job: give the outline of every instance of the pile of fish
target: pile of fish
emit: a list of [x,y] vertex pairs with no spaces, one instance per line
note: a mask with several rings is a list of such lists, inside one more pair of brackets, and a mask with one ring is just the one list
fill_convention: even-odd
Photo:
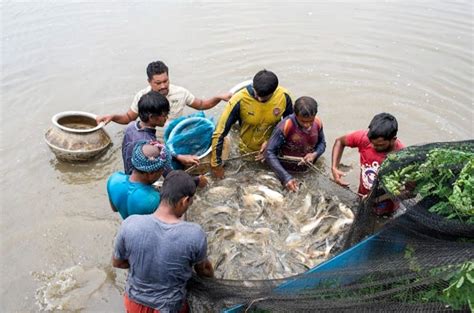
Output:
[[299,274],[328,259],[335,244],[340,243],[353,220],[354,216],[350,208],[343,204],[334,196],[326,195],[316,190],[311,190],[303,180],[297,193],[284,191],[279,181],[271,171],[251,169],[221,180],[210,181],[209,187],[198,191],[193,206],[187,211],[187,220],[200,224],[208,235],[208,255],[214,266],[216,278],[223,279],[249,280],[254,279],[277,279]]

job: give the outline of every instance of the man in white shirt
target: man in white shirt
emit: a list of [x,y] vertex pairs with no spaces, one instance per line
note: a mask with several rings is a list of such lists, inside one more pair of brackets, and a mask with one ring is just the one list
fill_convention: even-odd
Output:
[[170,84],[168,74],[168,67],[161,61],[157,61],[150,63],[147,67],[147,73],[149,86],[136,94],[129,110],[123,114],[118,114],[98,116],[97,121],[98,123],[103,122],[107,124],[111,121],[121,124],[127,124],[138,117],[138,102],[142,96],[152,90],[158,92],[167,98],[170,104],[169,120],[172,120],[182,115],[184,108],[186,105],[197,110],[206,110],[211,108],[218,104],[221,101],[227,101],[231,98],[232,94],[228,92],[213,97],[208,99],[198,99],[186,89],[182,87]]

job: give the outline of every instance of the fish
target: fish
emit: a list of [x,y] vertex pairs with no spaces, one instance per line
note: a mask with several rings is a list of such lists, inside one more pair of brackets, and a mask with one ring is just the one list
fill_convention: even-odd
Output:
[[351,219],[353,220],[354,218],[354,212],[353,214],[352,210],[342,203],[339,203],[338,206],[339,209],[346,218]]
[[353,223],[353,219],[345,218],[341,218],[343,219],[338,219],[332,226],[329,232],[332,236],[334,236],[340,232],[342,228]]
[[262,192],[267,198],[271,203],[276,204],[282,204],[284,200],[284,198],[282,194],[267,187],[260,185],[262,186],[258,186],[258,190]]
[[207,217],[214,216],[220,214],[226,214],[231,215],[235,213],[235,209],[232,208],[228,206],[217,206],[215,207],[209,208],[209,209],[204,212],[203,211],[203,216]]
[[245,207],[253,207],[257,206],[262,207],[267,203],[267,199],[264,197],[258,194],[252,193],[248,194],[246,194],[242,196],[243,203]]
[[292,248],[296,247],[300,245],[303,238],[299,233],[290,233],[285,240],[285,243],[287,247]]
[[297,210],[296,215],[303,216],[303,217],[308,215],[310,209],[312,204],[312,196],[309,192],[305,197],[303,203],[301,207]]
[[214,196],[218,196],[224,198],[232,195],[235,194],[236,190],[234,188],[221,186],[215,186],[217,187],[213,187],[208,190],[208,195]]
[[301,233],[304,234],[312,233],[318,226],[322,220],[327,216],[325,215],[323,215],[315,219],[312,219],[310,223],[307,224],[302,226],[300,230]]
[[262,182],[264,184],[269,187],[276,188],[281,187],[281,182],[273,175],[266,174],[262,174],[258,176],[258,180]]
[[340,241],[341,233],[347,232],[347,226],[353,221],[353,215],[349,204],[344,203],[332,194],[327,194],[312,184],[311,180],[297,179],[301,182],[299,190],[295,193],[282,190],[281,184],[274,174],[267,171],[243,166],[237,175],[221,180],[211,181],[210,187],[197,190],[197,196],[188,215],[190,221],[200,224],[208,235],[208,255],[215,268],[215,277],[219,279],[255,280],[268,279],[277,279],[299,274],[329,258],[333,249]]

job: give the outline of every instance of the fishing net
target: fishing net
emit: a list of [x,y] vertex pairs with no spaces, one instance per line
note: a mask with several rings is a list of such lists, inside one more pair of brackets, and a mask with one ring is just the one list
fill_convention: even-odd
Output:
[[[180,155],[194,155],[201,156],[208,151],[211,145],[212,137],[215,127],[213,120],[209,118],[207,118],[203,112],[199,112],[186,116],[180,117],[172,121],[167,127],[164,134],[164,139],[167,146],[173,154]],[[182,169],[182,166],[177,161],[173,160],[172,165],[174,169]]]
[[[379,171],[379,178],[371,194],[357,207],[355,220],[349,232],[345,236],[345,246],[336,257],[304,273],[282,279],[262,280],[233,280],[193,278],[189,284],[189,299],[193,312],[293,312],[451,312],[472,312],[474,308],[474,228],[472,222],[472,194],[473,178],[472,165],[474,146],[473,141],[439,143],[409,147],[388,157]],[[374,216],[372,206],[384,196],[399,203],[400,207],[394,218],[387,221]],[[329,182],[324,176],[320,174],[321,185],[339,196],[342,189]],[[374,236],[373,232],[376,228],[381,228]],[[427,177],[434,181],[431,186]],[[249,271],[247,267],[240,271]]]

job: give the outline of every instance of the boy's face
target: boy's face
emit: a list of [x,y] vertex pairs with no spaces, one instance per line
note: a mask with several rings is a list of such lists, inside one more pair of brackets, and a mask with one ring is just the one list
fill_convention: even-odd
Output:
[[304,117],[300,115],[296,115],[296,119],[300,127],[301,127],[306,130],[310,129],[312,126],[313,125],[315,116],[305,117]]
[[165,113],[161,115],[151,115],[149,119],[149,123],[154,127],[163,127],[165,124],[168,118],[168,113]]
[[375,139],[370,139],[372,146],[377,152],[388,152],[392,150],[396,139],[396,137],[395,137],[392,139],[388,140],[382,137],[379,137]]
[[256,90],[254,89],[253,89],[255,96],[256,99],[260,102],[264,103],[268,101],[273,95],[273,93],[270,94],[266,96],[259,96]]
[[159,74],[153,75],[152,80],[148,80],[152,90],[156,92],[158,92],[162,95],[166,97],[168,95],[169,91],[169,81],[168,74],[166,73],[161,73],[163,74]]

